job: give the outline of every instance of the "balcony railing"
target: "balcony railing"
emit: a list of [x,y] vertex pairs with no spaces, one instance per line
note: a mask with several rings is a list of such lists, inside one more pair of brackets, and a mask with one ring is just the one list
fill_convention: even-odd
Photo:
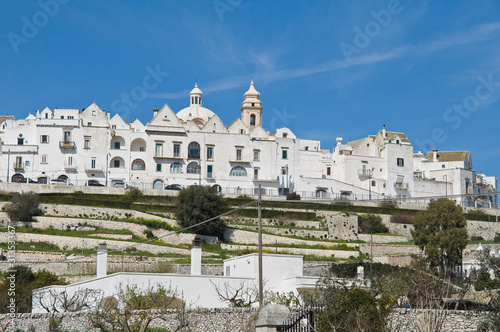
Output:
[[38,151],[38,146],[36,145],[2,145],[2,153],[4,154],[8,154],[9,152],[12,154],[26,153],[27,154],[36,154]]
[[394,186],[395,190],[404,191],[410,190],[409,189],[409,184],[407,183],[401,182],[398,182],[394,183]]
[[104,172],[103,167],[101,164],[94,164],[94,166],[91,162],[91,164],[86,164],[85,167],[85,171],[87,172],[91,172],[100,173]]
[[77,168],[76,163],[72,163],[72,164],[65,163],[64,167],[66,171],[67,170],[76,170]]
[[358,176],[361,177],[372,177],[373,173],[372,175],[372,170],[368,169],[358,169]]
[[71,150],[75,149],[75,143],[72,141],[60,141],[59,144],[60,149],[63,150]]
[[25,170],[24,169],[25,163],[23,162],[14,162],[13,164],[13,168],[17,171]]

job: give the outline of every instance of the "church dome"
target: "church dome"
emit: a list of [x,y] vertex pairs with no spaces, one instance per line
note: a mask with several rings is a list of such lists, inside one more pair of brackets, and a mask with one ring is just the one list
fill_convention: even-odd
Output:
[[190,93],[190,106],[183,109],[177,113],[177,117],[185,122],[189,121],[193,121],[199,128],[203,127],[208,120],[216,114],[210,110],[206,108],[202,107],[202,91],[198,87],[196,83],[194,89]]

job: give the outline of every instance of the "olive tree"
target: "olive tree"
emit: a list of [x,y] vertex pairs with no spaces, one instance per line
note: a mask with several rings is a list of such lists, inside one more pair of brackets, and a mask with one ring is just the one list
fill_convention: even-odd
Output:
[[[217,216],[223,213],[227,210],[227,205],[221,194],[218,193],[215,188],[208,186],[192,186],[180,190],[178,197],[177,219],[182,227],[188,227]],[[211,235],[222,237],[226,225],[222,219],[218,218],[193,229],[193,231],[200,234]]]

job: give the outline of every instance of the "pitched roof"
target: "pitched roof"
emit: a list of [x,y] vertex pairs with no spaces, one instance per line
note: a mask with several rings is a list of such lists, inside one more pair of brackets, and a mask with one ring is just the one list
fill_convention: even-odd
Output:
[[[409,142],[409,140],[407,136],[403,133],[396,132],[392,132],[386,131],[386,135],[388,140],[394,140],[398,138],[402,141],[400,142]],[[379,131],[379,134],[382,135],[382,131]]]
[[[469,151],[438,151],[437,153],[438,161],[442,162],[459,161],[466,161],[464,160],[470,161],[471,157]],[[433,152],[427,152],[427,159],[432,160],[433,158]]]

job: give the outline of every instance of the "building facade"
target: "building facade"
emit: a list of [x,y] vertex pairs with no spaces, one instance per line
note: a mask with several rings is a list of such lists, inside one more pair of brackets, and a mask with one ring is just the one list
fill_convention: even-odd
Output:
[[385,127],[375,135],[345,143],[339,137],[333,151],[322,149],[319,140],[297,138],[289,128],[279,128],[272,134],[262,128],[263,104],[252,81],[241,105],[241,116],[226,126],[216,114],[204,106],[203,92],[196,86],[189,94],[189,106],[176,113],[166,104],[160,109],[153,109],[152,120],[145,125],[138,120],[127,124],[118,114],[113,116],[93,103],[85,109],[44,109],[23,119],[3,117],[0,126],[1,151],[0,160],[0,179],[4,182],[25,182],[43,184],[101,185],[111,187],[133,186],[143,189],[164,190],[167,186],[212,185],[223,193],[240,194],[256,194],[260,184],[264,195],[284,195],[292,191],[309,198],[368,199],[397,198],[403,200],[421,197],[449,196],[464,206],[498,207],[496,178],[478,174],[473,170],[470,152],[462,151],[433,152],[428,154],[414,153],[412,144],[404,133],[387,131]]

